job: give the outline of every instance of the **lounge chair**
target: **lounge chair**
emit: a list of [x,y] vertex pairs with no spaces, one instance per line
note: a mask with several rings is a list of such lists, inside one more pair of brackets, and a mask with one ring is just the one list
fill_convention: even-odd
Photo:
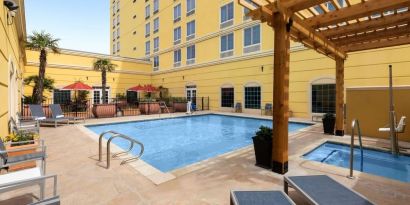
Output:
[[39,122],[34,120],[30,121],[23,121],[19,120],[19,122],[16,122],[12,116],[10,119],[10,127],[13,132],[32,132],[39,133],[40,129],[39,128]]
[[[19,171],[8,173],[0,176],[0,193],[4,193],[17,190],[26,187],[30,187],[36,185],[40,186],[40,196],[38,202],[30,203],[33,205],[59,205],[60,203],[59,197],[57,195],[56,184],[57,186],[57,175],[44,176],[40,168],[36,167],[36,168],[27,169]],[[53,193],[53,197],[44,200],[44,194],[46,179],[53,179],[54,188]]]
[[60,104],[50,104],[49,107],[51,111],[52,117],[54,119],[65,119],[69,121],[74,123],[80,120],[82,120],[85,124],[85,118],[81,117],[66,117],[63,112],[61,107]]
[[41,124],[48,124],[50,123],[54,125],[54,127],[58,127],[58,123],[65,123],[69,124],[69,120],[67,119],[61,118],[63,119],[55,118],[47,118],[44,113],[43,109],[41,105],[38,105],[30,104],[29,107],[31,114],[34,120],[38,120],[40,123]]
[[348,188],[329,177],[325,175],[314,175],[310,176],[284,176],[284,189],[285,193],[288,193],[288,187],[291,187],[304,196],[311,204],[324,205],[369,205],[374,204],[366,198],[360,194],[349,188]]
[[261,110],[261,115],[272,115],[273,113],[273,107],[271,103],[266,103],[264,108],[262,109]]
[[[41,167],[43,172],[45,173],[46,159],[46,148],[44,145],[44,141],[42,140],[23,141],[19,142],[10,142],[4,143],[1,139],[0,142],[0,169],[7,169],[11,166],[19,164],[26,162],[35,161],[41,161]],[[10,145],[14,145],[32,143],[36,142],[37,141],[38,142],[38,146],[34,147],[16,149],[10,150],[6,150],[5,145],[9,144]],[[36,149],[37,150],[33,153],[16,156],[9,156],[9,153],[24,151],[30,151],[34,149]]]
[[232,190],[230,196],[230,204],[233,205],[295,205],[295,204],[285,193],[281,191],[267,190],[259,191],[253,190]]
[[238,102],[237,104],[236,102],[235,109],[236,114],[237,113],[241,113],[242,111],[242,104]]

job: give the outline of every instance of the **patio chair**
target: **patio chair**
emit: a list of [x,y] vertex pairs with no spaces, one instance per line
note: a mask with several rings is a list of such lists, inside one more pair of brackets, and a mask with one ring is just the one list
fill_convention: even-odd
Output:
[[49,107],[51,111],[52,117],[54,119],[65,119],[69,121],[74,123],[80,120],[82,120],[85,124],[85,118],[83,117],[66,117],[63,112],[60,104],[50,104]]
[[285,205],[295,205],[295,204],[283,191],[265,190],[261,191],[253,190],[232,190],[230,196],[230,205]]
[[261,115],[272,115],[273,113],[273,107],[271,103],[266,103],[264,108],[262,109],[261,110]]
[[[42,140],[23,141],[19,142],[8,142],[6,143],[1,140],[0,141],[0,170],[3,169],[7,169],[11,166],[20,164],[26,162],[37,161],[41,161],[41,169],[44,175],[45,172],[46,160],[46,146],[44,146],[44,141]],[[36,143],[34,142],[38,142],[38,146],[34,147],[16,149],[10,150],[6,150],[6,145],[16,145],[21,144]],[[9,156],[9,152],[10,153],[25,151],[30,151],[34,149],[36,149],[35,153],[26,154],[15,156]]]
[[45,114],[41,105],[30,104],[29,107],[31,114],[34,120],[38,120],[40,123],[41,124],[45,124],[50,123],[54,125],[54,127],[58,127],[58,123],[65,123],[69,124],[69,120],[64,118],[47,118]]
[[309,176],[284,176],[284,189],[285,193],[288,193],[288,187],[291,187],[304,196],[311,204],[326,205],[330,204],[335,205],[369,205],[374,204],[366,198],[360,194],[349,188],[348,188],[329,177],[325,175],[313,175]]
[[19,120],[18,124],[14,119],[13,117],[10,117],[10,130],[14,132],[31,132],[40,133],[40,126],[39,122],[34,120],[30,121],[23,121]]
[[237,104],[236,102],[235,109],[236,114],[237,113],[241,113],[242,111],[242,104],[238,102]]
[[[0,176],[0,194],[20,189],[37,185],[40,187],[40,194],[39,201],[31,203],[31,205],[60,205],[60,200],[57,194],[57,175],[52,175],[44,176],[40,168],[36,167],[36,168],[27,169],[19,171],[8,173]],[[53,197],[46,199],[44,199],[45,184],[47,179],[53,179]]]

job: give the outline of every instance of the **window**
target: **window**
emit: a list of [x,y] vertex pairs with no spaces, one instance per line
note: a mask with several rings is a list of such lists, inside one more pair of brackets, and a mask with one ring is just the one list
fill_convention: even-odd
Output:
[[[246,15],[251,11],[245,7],[244,6],[244,11],[243,9],[244,15],[243,20],[245,21],[250,19],[250,17]],[[250,0],[245,0],[246,2],[255,6],[258,6]]]
[[121,24],[120,23],[120,15],[118,15],[117,18],[117,25]]
[[181,27],[177,27],[179,28],[175,28],[174,31],[174,45],[179,44],[181,41]]
[[120,42],[117,42],[117,52],[121,51],[120,50]]
[[150,54],[150,41],[147,41],[145,44],[145,54],[148,55]]
[[177,22],[181,20],[181,4],[178,4],[178,5],[174,7],[174,22]]
[[190,45],[192,46],[187,47],[187,63],[188,65],[191,64],[195,63],[195,58],[196,54],[195,49],[195,45]]
[[221,88],[221,107],[227,107],[231,108],[234,107],[234,88]]
[[187,25],[187,40],[191,40],[191,39],[195,38],[195,19],[194,21],[188,22]]
[[179,50],[175,50],[174,53],[174,67],[179,67],[181,64],[181,49],[177,49]]
[[151,36],[150,35],[150,23],[147,23],[145,26],[145,37]]
[[159,18],[158,16],[155,20],[154,18],[154,31],[152,32],[157,33],[159,30]]
[[113,18],[113,27],[114,29],[117,23],[117,18]]
[[120,28],[117,28],[117,39],[120,38]]
[[154,59],[154,65],[153,68],[154,66],[154,71],[158,71],[159,65],[159,56],[155,56]]
[[260,86],[254,86],[250,87],[245,87],[245,108],[248,109],[260,109],[261,101],[261,90]]
[[69,104],[71,101],[71,95],[69,90],[59,90],[55,89],[53,93],[53,100],[54,104]]
[[116,12],[116,3],[114,2],[112,7],[113,11],[112,9],[113,15],[114,16]]
[[121,11],[120,10],[120,1],[118,0],[117,3],[117,12]]
[[233,55],[234,43],[234,35],[235,34],[231,33],[223,36],[221,36],[221,44],[220,46],[221,58],[231,56]]
[[187,16],[191,15],[195,13],[195,0],[187,0]]
[[113,41],[115,41],[115,40],[117,36],[116,37],[117,34],[115,29],[113,32]]
[[159,0],[154,0],[154,14],[156,14],[159,10]]
[[312,113],[335,113],[336,88],[335,84],[315,84],[317,85],[312,85]]
[[224,28],[233,25],[234,11],[234,6],[233,2],[230,3],[225,5],[221,7],[220,11],[221,15],[221,20],[220,18],[221,26],[219,27]]
[[150,16],[150,5],[147,5],[145,8],[145,19],[148,19]]
[[260,50],[260,25],[257,25],[252,27],[244,29],[244,53],[248,53],[258,51]]
[[115,54],[116,52],[116,44],[114,42],[113,47],[112,53]]
[[157,38],[154,38],[154,52],[157,52],[159,49],[159,37],[155,37]]

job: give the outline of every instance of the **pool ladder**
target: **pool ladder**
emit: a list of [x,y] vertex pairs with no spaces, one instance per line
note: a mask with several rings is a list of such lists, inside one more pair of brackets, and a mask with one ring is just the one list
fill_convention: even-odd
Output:
[[121,162],[121,165],[125,164],[128,162],[137,160],[143,155],[144,151],[144,145],[140,142],[127,136],[114,131],[107,131],[100,134],[99,139],[99,160],[101,163],[102,159],[102,138],[107,134],[111,134],[111,137],[108,139],[107,144],[107,167],[105,168],[109,169],[110,167],[110,159],[111,161],[110,153],[111,155],[110,149],[110,145],[112,140],[116,138],[121,138],[126,140],[130,142],[130,146],[128,150],[123,152],[116,153],[112,155],[113,158],[118,157],[125,154],[129,154],[132,150],[133,149],[135,144],[137,144],[141,147],[140,152],[136,157],[127,158]]
[[162,109],[165,109],[168,113],[169,114],[171,115],[170,111],[169,110],[169,109],[164,101],[160,101],[159,104],[161,110],[159,115],[160,117],[162,113]]
[[360,144],[361,158],[360,171],[363,171],[363,152],[362,139],[360,125],[358,120],[356,119],[355,118],[352,122],[351,142],[350,147],[350,172],[348,176],[347,177],[351,179],[354,179],[353,174],[354,148],[354,144],[355,128],[357,128],[358,134],[359,146]]

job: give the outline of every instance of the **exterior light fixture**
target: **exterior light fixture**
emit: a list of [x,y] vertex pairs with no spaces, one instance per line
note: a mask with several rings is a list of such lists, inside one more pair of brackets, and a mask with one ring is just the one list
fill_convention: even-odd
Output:
[[14,21],[14,17],[16,16],[17,9],[19,8],[18,4],[13,0],[4,0],[3,2],[4,6],[8,8],[9,11],[7,13],[7,25],[12,25]]

